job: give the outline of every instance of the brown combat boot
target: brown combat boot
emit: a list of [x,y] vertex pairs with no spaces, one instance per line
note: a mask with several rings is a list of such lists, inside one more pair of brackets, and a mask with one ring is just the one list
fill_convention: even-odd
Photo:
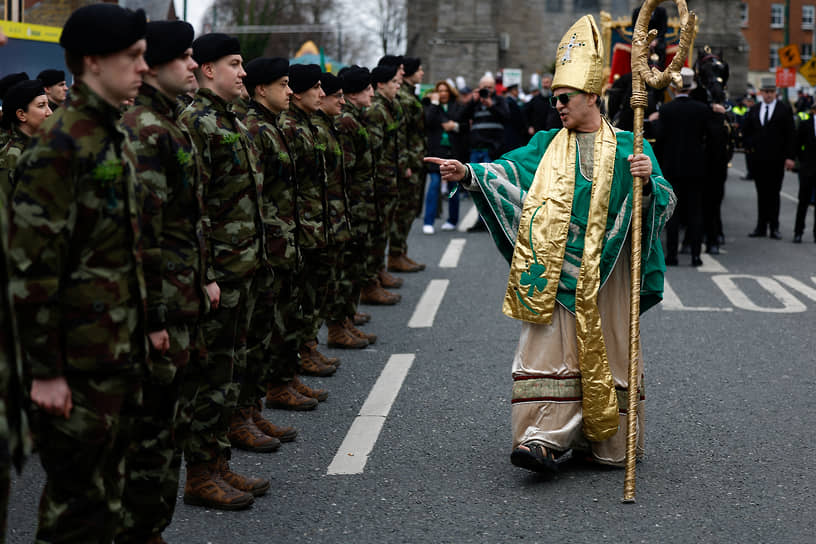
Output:
[[[395,272],[402,272],[406,273],[417,272],[421,270],[418,264],[409,262],[404,254],[397,255],[388,255],[388,271]],[[382,284],[389,287],[384,283]]]
[[423,263],[419,263],[410,258],[407,254],[402,255],[405,260],[412,265],[419,267],[420,272],[421,271],[426,269],[426,265]]
[[389,292],[382,287],[377,280],[362,287],[360,301],[362,304],[377,305],[393,305],[398,303],[401,299],[401,295]]
[[253,421],[258,428],[262,432],[267,435],[276,438],[281,442],[291,442],[297,437],[297,430],[292,427],[282,427],[274,424],[264,418],[260,408],[261,404],[260,399],[257,405],[252,407],[252,413]]
[[185,504],[223,510],[239,510],[249,508],[254,502],[253,495],[233,487],[224,480],[216,463],[197,463],[187,465],[183,500]]
[[327,400],[329,394],[328,390],[311,388],[302,382],[296,377],[290,382],[295,390],[302,395],[315,399],[320,402]]
[[375,344],[377,339],[377,335],[366,333],[356,328],[350,318],[346,318],[344,325],[347,332],[354,336],[358,338],[364,339],[371,345]]
[[[404,281],[402,278],[395,277],[388,272],[384,266],[378,272],[378,277],[381,287],[390,289],[394,288],[398,288],[402,286]],[[389,257],[390,262],[391,257]]]
[[300,363],[299,372],[303,374],[325,377],[333,375],[336,371],[337,367],[332,365],[328,365],[321,362],[317,356],[312,357],[312,352],[308,346],[302,346],[300,354]]
[[230,420],[230,427],[227,435],[233,447],[249,451],[262,453],[273,452],[279,449],[280,445],[280,441],[276,438],[265,434],[256,426],[253,419],[252,408],[245,408],[235,409]]
[[263,479],[244,476],[235,472],[231,471],[228,461],[224,457],[218,459],[218,465],[222,479],[236,489],[248,493],[256,497],[264,495],[270,488],[270,481]]
[[356,312],[353,317],[353,325],[363,325],[371,321],[371,315],[367,313],[361,312]]
[[350,332],[339,322],[328,322],[328,339],[327,343],[329,347],[348,349],[362,349],[368,346],[369,342],[364,338],[358,337]]
[[306,343],[310,350],[312,357],[315,358],[325,365],[329,365],[339,367],[341,364],[340,360],[336,357],[328,357],[317,350],[318,342],[316,338],[311,341]]
[[302,394],[293,387],[292,382],[284,382],[277,384],[267,384],[266,405],[269,408],[278,408],[290,410],[301,411],[313,410],[317,407],[318,401]]

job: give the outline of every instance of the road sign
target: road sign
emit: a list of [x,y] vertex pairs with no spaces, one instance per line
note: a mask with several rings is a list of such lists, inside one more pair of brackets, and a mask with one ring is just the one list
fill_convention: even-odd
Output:
[[790,68],[776,67],[776,88],[783,88],[794,87],[796,84],[796,68]]
[[509,87],[510,85],[517,84],[520,88],[522,85],[522,70],[515,68],[504,68],[502,71],[502,83],[505,87]]
[[816,57],[812,57],[812,58],[800,67],[799,71],[805,78],[811,86],[816,86]]
[[778,49],[778,54],[782,67],[788,68],[797,67],[802,63],[798,45],[796,44],[791,44]]

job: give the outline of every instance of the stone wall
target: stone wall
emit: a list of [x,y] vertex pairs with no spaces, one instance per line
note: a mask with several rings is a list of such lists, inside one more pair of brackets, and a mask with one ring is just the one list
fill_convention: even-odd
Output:
[[[608,11],[614,18],[631,16],[632,9],[642,3],[630,0],[416,0],[408,2],[408,55],[422,57],[427,82],[462,75],[470,86],[474,86],[485,71],[495,72],[502,67],[522,68],[524,85],[528,86],[532,72],[542,73],[551,69],[560,38],[575,20],[589,12],[600,25],[600,11]],[[709,44],[715,50],[721,48],[731,69],[730,87],[732,95],[742,95],[747,81],[747,48],[739,27],[739,0],[689,0],[689,8],[697,13],[701,21],[697,45]],[[677,13],[671,3],[665,3],[670,15]]]

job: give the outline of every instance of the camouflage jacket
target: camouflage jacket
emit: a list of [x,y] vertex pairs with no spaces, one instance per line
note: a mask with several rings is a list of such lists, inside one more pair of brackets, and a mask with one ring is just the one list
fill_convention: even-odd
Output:
[[366,123],[370,137],[372,148],[376,194],[378,198],[389,197],[394,197],[398,195],[398,171],[400,167],[399,152],[399,121],[396,101],[389,101],[379,93],[375,93],[370,107],[366,109]]
[[341,114],[335,121],[346,170],[348,183],[347,188],[349,203],[349,212],[353,233],[366,233],[368,229],[368,224],[378,222],[379,212],[376,205],[373,166],[372,146],[363,110],[346,101]]
[[81,82],[75,83],[66,105],[46,120],[21,157],[15,172],[16,183],[11,204],[11,232],[9,245],[10,287],[18,319],[24,361],[34,379],[45,379],[81,372],[130,374],[140,372],[146,356],[145,313],[145,284],[142,272],[140,217],[142,196],[132,165],[122,152],[123,135],[117,128],[119,112]]
[[198,159],[187,130],[177,124],[176,101],[165,96],[150,85],[143,84],[134,104],[122,117],[120,125],[126,136],[125,148],[135,167],[137,178],[145,190],[145,203],[143,213],[143,267],[147,287],[148,331],[155,331],[187,322],[195,323],[205,304],[204,276],[206,271],[206,247],[202,221],[204,206]]
[[23,407],[27,406],[20,352],[19,337],[14,312],[9,298],[8,283],[7,237],[8,233],[7,199],[5,194],[0,193],[0,284],[2,288],[0,292],[0,446],[7,447],[7,451],[0,452],[0,456],[6,459],[10,457],[20,472],[24,458],[30,451],[31,442],[28,430],[27,415]]
[[289,145],[290,154],[295,165],[295,175],[298,187],[297,198],[297,207],[300,229],[298,234],[300,247],[312,249],[325,247],[328,242],[327,221],[328,215],[327,192],[324,156],[321,151],[316,127],[312,123],[309,115],[292,104],[289,110],[283,111],[278,117],[278,125]]
[[324,154],[324,163],[326,167],[328,212],[330,240],[334,243],[342,243],[348,241],[351,237],[348,209],[347,181],[343,155],[336,130],[334,126],[335,119],[318,110],[311,118],[318,131],[318,138]]
[[9,133],[9,138],[5,145],[0,148],[0,187],[7,202],[10,198],[14,183],[13,176],[13,172],[22,153],[30,141],[30,137],[25,134],[16,126],[13,125]]
[[292,268],[298,263],[298,221],[296,203],[297,186],[294,174],[294,165],[289,153],[288,145],[277,125],[277,115],[259,103],[251,100],[245,122],[251,137],[259,153],[259,162],[258,169],[263,172],[263,204],[262,208],[264,228],[265,255],[267,264],[273,267]]
[[403,83],[398,93],[397,98],[402,108],[404,115],[403,127],[405,131],[406,147],[409,160],[408,166],[416,173],[423,168],[423,159],[426,153],[427,141],[425,132],[424,109],[422,104],[414,93],[414,86],[407,83]]
[[263,255],[261,235],[262,230],[260,207],[263,176],[257,169],[257,152],[251,142],[246,128],[236,116],[227,102],[208,89],[199,89],[192,104],[181,113],[180,122],[187,127],[201,158],[201,172],[206,210],[205,226],[211,270],[207,271],[207,281],[238,281],[253,276]]

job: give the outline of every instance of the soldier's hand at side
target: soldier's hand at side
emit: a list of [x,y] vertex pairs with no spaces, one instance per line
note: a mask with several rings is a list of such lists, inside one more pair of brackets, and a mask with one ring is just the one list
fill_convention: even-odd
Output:
[[31,392],[31,400],[42,409],[52,415],[62,415],[65,419],[69,419],[72,408],[72,398],[71,391],[64,377],[43,380],[41,379],[34,379],[32,383]]
[[785,162],[785,169],[789,171],[792,171],[795,167],[795,161],[791,159],[786,159]]
[[445,159],[434,157],[426,157],[422,160],[426,162],[433,163],[439,165],[441,177],[443,181],[461,181],[465,176],[467,172],[467,168],[460,162],[453,159]]
[[167,329],[162,329],[162,330],[154,332],[148,334],[149,339],[153,348],[161,353],[165,353],[170,347],[169,336]]
[[221,292],[219,287],[216,282],[211,282],[205,286],[210,303],[213,308],[218,308],[220,301],[220,296]]
[[651,175],[652,171],[652,166],[651,161],[647,155],[643,154],[637,155],[629,155],[628,159],[630,163],[630,172],[633,177],[639,177],[643,179],[648,183],[648,179]]
[[412,176],[412,172],[413,173],[411,168],[407,168],[405,171],[405,177],[408,178]]

